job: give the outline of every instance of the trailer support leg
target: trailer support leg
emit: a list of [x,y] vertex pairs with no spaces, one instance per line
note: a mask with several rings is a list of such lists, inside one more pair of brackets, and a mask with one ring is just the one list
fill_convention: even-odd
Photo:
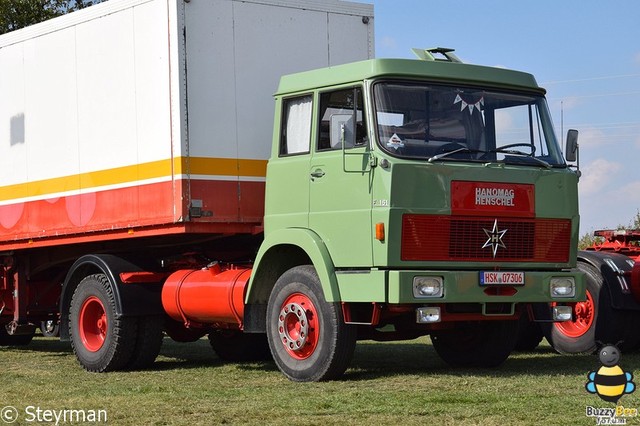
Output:
[[17,264],[13,271],[13,282],[14,286],[13,293],[13,299],[14,309],[13,320],[6,327],[7,333],[10,335],[27,335],[35,333],[35,325],[27,323],[27,314],[28,292],[24,271],[24,267],[20,264]]

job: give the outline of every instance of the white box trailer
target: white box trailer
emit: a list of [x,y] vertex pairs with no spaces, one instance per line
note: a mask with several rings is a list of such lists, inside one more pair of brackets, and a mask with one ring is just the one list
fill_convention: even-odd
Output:
[[266,160],[270,155],[273,121],[273,95],[283,74],[371,58],[373,54],[373,6],[335,0],[113,0],[33,26],[0,36],[0,251],[144,236],[198,233],[252,233],[262,225]]

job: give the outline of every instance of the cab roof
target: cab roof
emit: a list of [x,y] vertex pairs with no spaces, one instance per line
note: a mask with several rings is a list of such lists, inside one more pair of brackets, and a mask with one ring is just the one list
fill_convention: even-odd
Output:
[[365,80],[387,77],[445,83],[488,86],[493,88],[516,89],[536,92],[540,94],[546,94],[545,90],[538,85],[534,77],[528,73],[500,68],[466,64],[454,61],[398,59],[372,59],[346,64],[313,70],[282,76],[280,82],[276,96],[285,95],[289,93],[308,91],[324,87],[352,83]]

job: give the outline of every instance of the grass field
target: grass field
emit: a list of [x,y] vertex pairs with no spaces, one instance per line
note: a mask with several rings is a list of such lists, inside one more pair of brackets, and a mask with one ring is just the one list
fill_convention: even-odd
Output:
[[[214,425],[219,424],[330,425],[373,424],[377,426],[401,424],[464,425],[506,425],[529,424],[562,425],[596,425],[596,419],[585,415],[586,406],[613,408],[614,405],[586,392],[587,373],[600,367],[597,357],[592,355],[558,355],[545,344],[532,353],[515,353],[499,370],[451,369],[439,359],[428,339],[395,343],[359,342],[353,361],[343,380],[323,383],[293,383],[282,376],[272,362],[241,364],[222,363],[214,354],[205,339],[189,344],[179,344],[165,338],[161,354],[151,370],[100,374],[86,373],[78,364],[69,346],[54,339],[37,338],[28,346],[21,349],[0,347],[2,389],[0,407],[7,405],[15,407],[19,416],[16,424],[34,424],[35,410],[106,410],[109,425]],[[634,373],[640,385],[640,353],[624,353],[619,364],[625,369]],[[622,397],[620,404],[630,408],[640,408],[640,391]],[[629,417],[626,424],[640,424],[640,417]]]

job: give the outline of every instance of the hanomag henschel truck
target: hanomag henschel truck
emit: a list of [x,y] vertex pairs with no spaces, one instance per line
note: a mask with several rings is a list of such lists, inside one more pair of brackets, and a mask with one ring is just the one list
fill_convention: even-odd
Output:
[[[154,362],[165,333],[177,341],[192,341],[207,335],[219,357],[242,361],[271,354],[284,375],[299,381],[334,379],[346,370],[357,339],[405,339],[430,334],[436,351],[453,366],[495,366],[505,361],[516,342],[520,317],[531,316],[530,303],[551,303],[551,320],[570,320],[571,304],[584,298],[583,277],[574,268],[578,225],[576,173],[568,168],[555,139],[542,90],[528,73],[461,64],[448,49],[418,51],[423,60],[366,60],[283,76],[277,91],[271,154],[266,171],[259,155],[265,147],[259,95],[266,84],[258,77],[297,59],[333,63],[370,52],[371,9],[343,2],[305,3],[305,9],[279,2],[122,1],[67,16],[57,32],[40,25],[38,37],[0,37],[0,66],[12,61],[17,86],[0,83],[0,97],[23,102],[16,111],[0,110],[0,129],[10,140],[0,148],[3,178],[1,190],[2,343],[28,343],[40,321],[59,320],[61,337],[70,340],[80,364],[90,372],[142,368]],[[44,84],[36,59],[48,56],[68,58],[61,70],[52,70],[64,88]],[[313,36],[292,37],[295,25],[320,32],[321,43]],[[356,34],[338,34],[357,23]],[[66,39],[66,50],[53,49]]]

